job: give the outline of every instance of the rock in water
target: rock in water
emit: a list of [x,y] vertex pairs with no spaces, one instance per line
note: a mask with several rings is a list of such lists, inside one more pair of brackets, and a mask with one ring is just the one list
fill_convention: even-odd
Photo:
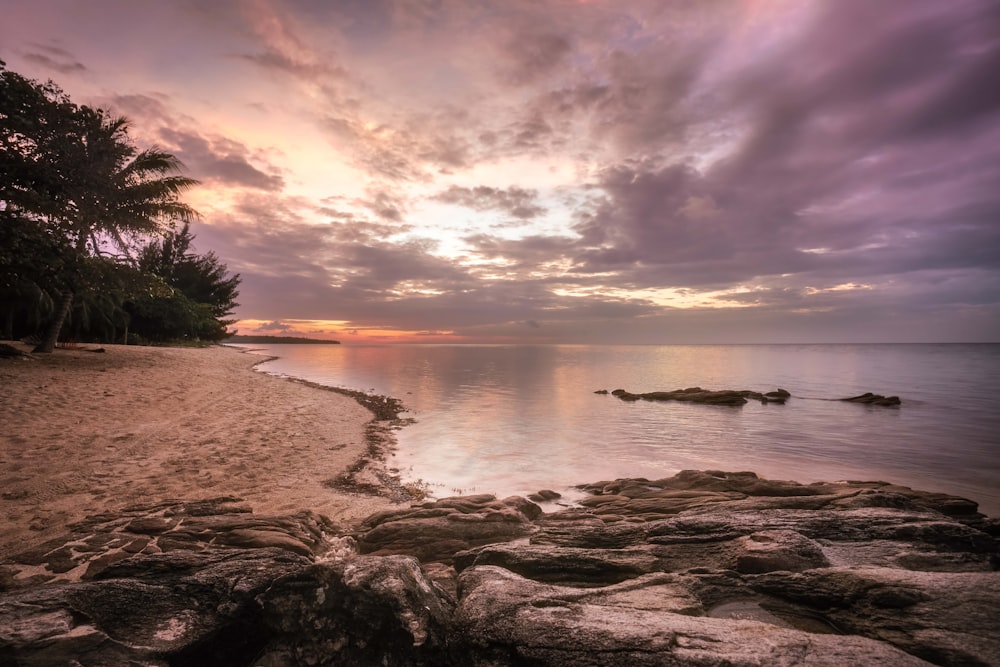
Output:
[[859,396],[837,399],[843,402],[860,403],[860,404],[890,407],[902,405],[899,397],[895,396],[883,396],[867,392]]

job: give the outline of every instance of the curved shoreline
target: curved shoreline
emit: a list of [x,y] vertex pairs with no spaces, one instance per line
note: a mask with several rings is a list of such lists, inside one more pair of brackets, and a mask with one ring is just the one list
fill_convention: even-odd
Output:
[[[403,484],[400,476],[386,467],[386,460],[398,444],[391,432],[415,420],[399,417],[406,409],[401,400],[393,397],[326,385],[291,375],[272,373],[258,367],[281,357],[268,354],[251,367],[258,372],[312,388],[335,393],[351,398],[372,413],[373,417],[366,425],[365,434],[367,450],[343,472],[324,482],[327,486],[347,493],[380,496],[390,499],[394,504],[422,499],[423,493],[412,485]],[[224,345],[248,354],[264,348],[239,348],[232,345]]]
[[[0,526],[0,558],[63,533],[66,527],[91,515],[155,501],[208,499],[226,496],[240,498],[256,513],[279,515],[311,510],[349,525],[392,504],[390,486],[383,495],[360,494],[357,489],[324,483],[349,470],[369,453],[373,412],[343,392],[319,392],[304,382],[253,370],[260,360],[231,347],[161,348],[107,345],[99,355],[84,346],[26,360],[0,359],[0,382],[4,395],[0,405],[0,487],[3,491],[0,503],[5,519]],[[361,480],[377,486],[378,476]],[[27,345],[13,344],[25,352]]]

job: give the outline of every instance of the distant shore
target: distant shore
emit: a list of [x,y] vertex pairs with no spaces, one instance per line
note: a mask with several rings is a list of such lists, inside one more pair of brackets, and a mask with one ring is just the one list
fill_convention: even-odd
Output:
[[340,341],[334,340],[316,339],[300,337],[284,336],[250,335],[236,335],[228,338],[221,342],[225,344],[302,344],[325,345],[339,345]]
[[[30,360],[0,359],[0,424],[0,505],[5,519],[0,525],[0,556],[64,533],[67,525],[91,515],[169,499],[195,500],[231,496],[240,498],[258,514],[286,514],[310,510],[347,525],[392,505],[386,497],[348,493],[332,484],[370,450],[372,413],[351,397],[251,370],[263,359],[228,347],[170,348],[103,345],[58,350],[50,355],[33,355]],[[30,346],[12,343],[27,353]]]

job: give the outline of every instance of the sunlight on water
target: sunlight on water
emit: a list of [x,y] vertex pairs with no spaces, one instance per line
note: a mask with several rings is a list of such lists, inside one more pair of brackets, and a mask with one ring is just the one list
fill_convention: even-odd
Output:
[[[392,462],[406,478],[428,481],[437,496],[477,492],[524,495],[548,487],[561,492],[576,484],[625,476],[664,477],[688,468],[756,471],[763,476],[796,480],[879,479],[971,497],[993,515],[1000,515],[1000,497],[996,482],[1000,467],[1000,417],[992,402],[1000,392],[1000,345],[596,346],[319,346],[273,345],[264,349],[280,358],[261,367],[264,371],[395,396],[404,402],[418,422],[398,432],[399,449]],[[620,388],[638,392],[692,387],[715,389],[790,390],[794,397],[784,406],[751,402],[740,408],[673,403],[625,402],[593,391]],[[867,392],[902,396],[902,408],[876,408],[822,400]]]

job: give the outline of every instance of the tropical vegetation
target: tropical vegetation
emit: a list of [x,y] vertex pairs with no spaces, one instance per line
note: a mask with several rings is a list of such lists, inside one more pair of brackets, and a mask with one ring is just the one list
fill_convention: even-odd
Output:
[[198,215],[180,196],[198,182],[181,174],[181,164],[175,156],[156,147],[139,150],[128,136],[129,120],[92,107],[74,104],[53,82],[40,83],[10,71],[0,60],[0,337],[36,339],[36,352],[51,352],[58,338],[107,342],[123,341],[220,340],[226,336],[240,281],[212,252],[200,256],[192,252],[190,224]]

